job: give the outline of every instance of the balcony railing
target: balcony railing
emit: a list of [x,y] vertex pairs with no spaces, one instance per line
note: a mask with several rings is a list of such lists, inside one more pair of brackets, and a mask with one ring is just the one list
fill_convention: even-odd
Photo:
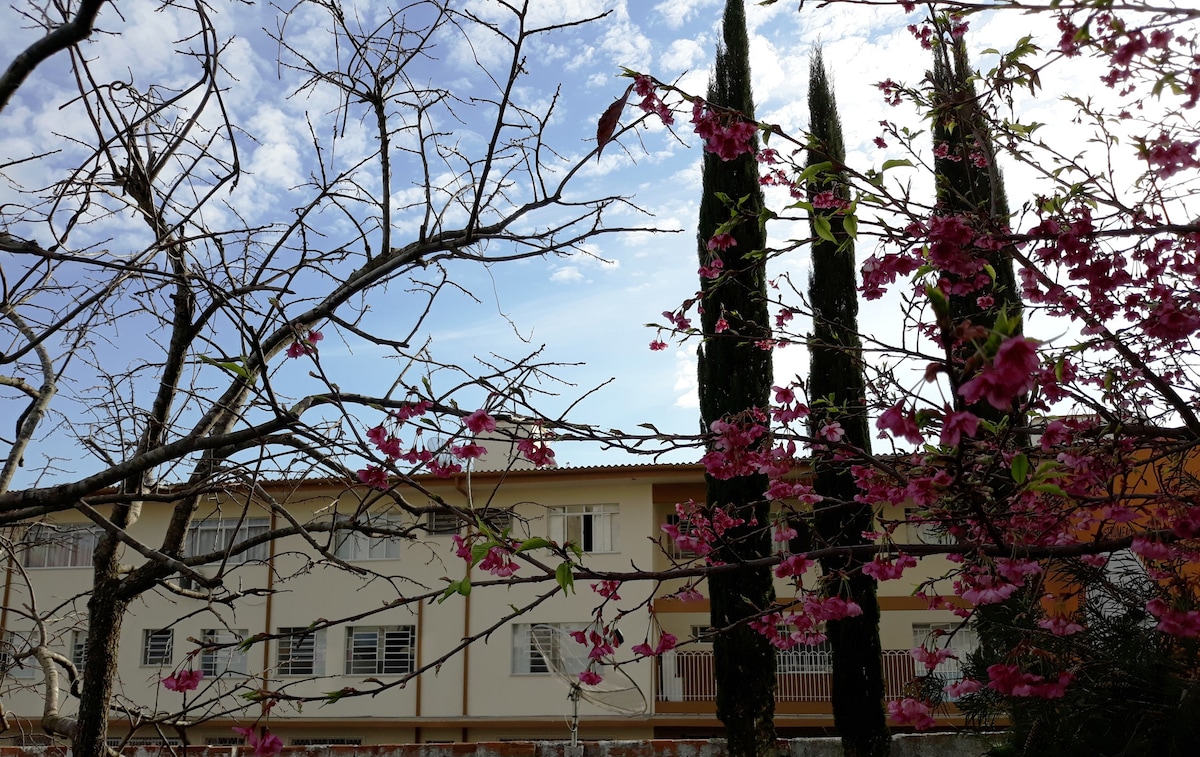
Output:
[[[658,671],[657,701],[668,702],[713,701],[717,695],[713,671],[713,652],[705,650],[675,650],[661,655]],[[790,651],[780,654],[777,663],[777,702],[828,702],[831,697],[831,660],[829,651]],[[906,650],[883,650],[883,671],[885,683],[885,698],[902,699],[904,686],[917,675],[915,661]],[[933,672],[948,684],[963,678],[959,660],[947,659]]]

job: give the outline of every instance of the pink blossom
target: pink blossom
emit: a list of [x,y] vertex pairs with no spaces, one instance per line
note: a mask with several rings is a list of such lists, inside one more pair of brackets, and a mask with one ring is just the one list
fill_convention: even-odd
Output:
[[386,490],[388,487],[388,477],[386,472],[379,466],[371,465],[357,471],[357,476],[360,482],[373,488],[380,490]]
[[282,751],[283,745],[282,740],[277,736],[271,733],[269,729],[263,728],[261,736],[251,727],[233,727],[232,730],[246,739],[247,743],[252,749],[255,757],[274,757]]
[[729,329],[729,325],[727,320],[723,317],[720,317],[714,325],[714,333],[723,333]]
[[916,662],[921,664],[925,667],[927,671],[933,671],[943,662],[948,659],[958,659],[952,650],[948,648],[944,648],[932,651],[922,646],[910,649],[909,654]]
[[594,686],[601,683],[603,679],[599,674],[590,669],[588,669],[580,673],[578,677],[580,682],[586,685]]
[[641,656],[649,657],[652,656],[659,656],[668,651],[675,648],[677,641],[677,637],[667,632],[663,631],[655,647],[651,648],[648,643],[642,643],[631,647],[631,651]]
[[703,595],[694,588],[694,586],[689,585],[679,590],[675,595],[681,602],[696,602],[701,601],[704,599]]
[[881,556],[877,556],[874,560],[863,565],[862,569],[863,573],[874,578],[879,581],[893,580],[901,577],[904,570],[909,567],[914,567],[917,563],[913,556],[901,554],[894,563],[890,560],[885,559]]
[[1082,626],[1065,618],[1059,617],[1052,617],[1043,619],[1038,621],[1038,626],[1049,631],[1056,636],[1069,636],[1084,630]]
[[488,551],[483,560],[479,563],[479,567],[498,577],[504,578],[511,577],[515,571],[519,570],[520,565],[514,562],[510,553],[501,547],[493,546]]
[[982,682],[968,678],[964,678],[957,682],[944,686],[943,691],[952,698],[956,698],[979,691],[983,686]]
[[991,364],[987,365],[972,379],[959,388],[959,393],[968,403],[973,404],[984,398],[994,407],[1001,410],[1008,409],[1014,400],[1027,392],[1034,386],[1039,360],[1036,350],[1037,343],[1030,339],[1019,336],[1006,339],[1000,346]]
[[888,700],[887,705],[888,718],[893,722],[902,725],[912,725],[917,730],[927,730],[935,726],[936,722],[931,715],[931,708],[925,703],[912,698],[906,698],[901,700]]
[[962,436],[974,437],[977,431],[979,422],[978,416],[966,411],[957,412],[951,411],[947,408],[943,421],[943,425],[940,440],[942,444],[949,446],[957,446],[961,441]]
[[549,446],[542,442],[536,442],[529,438],[518,441],[517,449],[524,457],[530,461],[537,467],[552,467],[556,466],[555,455],[553,451]]
[[714,234],[708,241],[706,245],[708,250],[718,252],[727,250],[737,245],[736,239],[729,233]]
[[1059,698],[1065,695],[1066,686],[1073,680],[1073,675],[1068,672],[1061,673],[1056,681],[1048,681],[1041,676],[1023,672],[1015,665],[993,664],[987,668],[989,679],[988,687],[1006,696],[1025,697],[1036,697],[1048,699]]
[[1156,598],[1146,603],[1146,610],[1158,620],[1157,631],[1181,637],[1195,637],[1200,635],[1200,611],[1192,610],[1179,610],[1172,608],[1163,598]]
[[203,671],[197,670],[182,670],[174,673],[170,676],[161,680],[163,687],[171,691],[181,692],[185,692],[197,689],[204,676]]
[[621,585],[619,581],[611,580],[603,580],[599,582],[591,584],[590,588],[599,595],[614,601],[618,601],[622,598],[616,593]]
[[818,436],[831,442],[840,442],[845,435],[845,432],[838,421],[826,422],[818,431]]
[[753,151],[752,139],[758,130],[757,124],[734,115],[726,116],[710,110],[709,105],[698,97],[694,102],[692,122],[695,126],[695,131],[705,142],[704,149],[726,161],[733,160],[743,154]]
[[1168,560],[1172,558],[1173,554],[1172,548],[1168,545],[1161,542],[1154,541],[1144,535],[1140,535],[1133,538],[1130,550],[1146,559],[1157,560]]
[[483,457],[487,452],[486,447],[477,444],[473,442],[461,445],[453,445],[451,448],[451,454],[461,459],[477,459]]
[[649,346],[651,351],[661,351],[666,349],[667,345],[665,342],[655,339],[657,340],[652,341]]
[[698,270],[699,276],[704,279],[713,280],[718,278],[722,275],[724,267],[723,261],[719,259],[714,259],[710,264],[701,266]]
[[288,348],[286,353],[289,358],[298,358],[304,355],[315,353],[316,349],[315,344],[323,339],[323,335],[320,331],[310,330],[303,340],[294,341]]
[[785,558],[775,567],[774,572],[777,578],[785,578],[799,576],[805,573],[814,563],[803,554],[795,554]]
[[497,426],[496,421],[483,409],[479,409],[466,416],[464,422],[467,428],[472,432],[476,434],[490,432],[495,430]]
[[924,440],[913,412],[905,412],[902,401],[885,410],[876,423],[878,429],[890,432],[894,436],[902,436],[910,443],[918,445],[922,444]]
[[466,540],[459,534],[455,533],[452,538],[455,546],[455,555],[469,563],[473,563],[473,552],[471,543]]

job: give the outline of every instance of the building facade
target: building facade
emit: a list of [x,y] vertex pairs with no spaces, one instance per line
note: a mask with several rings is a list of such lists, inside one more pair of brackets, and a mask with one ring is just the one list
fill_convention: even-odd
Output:
[[[551,629],[586,628],[603,598],[583,582],[565,592],[552,580],[508,585],[476,566],[468,591],[441,592],[468,575],[453,537],[470,529],[444,511],[415,516],[379,493],[328,481],[274,483],[258,494],[234,492],[208,499],[195,515],[187,554],[206,555],[288,524],[323,523],[364,512],[380,527],[408,532],[406,537],[321,531],[265,542],[197,571],[208,577],[222,569],[224,592],[217,602],[194,582],[181,577],[135,601],[125,620],[118,665],[117,702],[148,713],[178,710],[186,701],[193,724],[182,730],[138,728],[137,718],[114,711],[110,727],[115,738],[132,733],[136,742],[242,743],[230,727],[260,722],[289,744],[371,744],[568,738],[573,707],[568,686],[553,673],[572,653],[555,651]],[[681,501],[704,498],[703,470],[699,465],[635,465],[476,472],[447,479],[420,479],[428,504],[441,500],[522,537],[579,544],[589,569],[657,571],[687,558],[661,532]],[[614,656],[638,690],[619,694],[624,706],[644,696],[643,713],[618,712],[584,700],[578,703],[579,735],[583,739],[707,737],[721,732],[714,711],[707,600],[684,601],[675,596],[680,583],[626,583],[602,611],[626,640]],[[27,652],[41,618],[51,647],[78,665],[85,663],[86,613],[96,532],[89,523],[63,516],[10,533],[0,625],[4,631],[3,703],[14,725],[4,736],[11,744],[34,743],[40,731],[42,672]],[[914,584],[945,569],[929,558],[899,581],[881,583],[882,633],[889,694],[896,697],[915,673],[908,649],[958,621],[949,610],[929,610],[926,600],[912,596]],[[802,647],[779,652],[778,728],[785,737],[829,728],[829,655],[824,647]],[[161,541],[169,509],[148,503],[129,534],[148,545]],[[676,635],[683,643],[658,659],[635,659],[628,647],[658,638],[659,629]],[[205,673],[196,691],[170,692],[161,681],[184,669]],[[260,691],[284,693],[264,714],[262,704],[244,705]],[[547,548],[526,555],[553,570],[553,553]],[[936,673],[952,680],[958,670],[950,660]],[[528,580],[539,570],[527,562],[515,574]],[[899,520],[904,512],[886,507],[880,518]],[[914,530],[896,541],[934,538]],[[63,714],[72,714],[73,701],[64,690]],[[959,632],[952,643],[969,647],[968,633]],[[785,600],[791,590],[781,581],[777,594]],[[126,547],[131,565],[144,558]],[[394,684],[427,667],[401,687]]]

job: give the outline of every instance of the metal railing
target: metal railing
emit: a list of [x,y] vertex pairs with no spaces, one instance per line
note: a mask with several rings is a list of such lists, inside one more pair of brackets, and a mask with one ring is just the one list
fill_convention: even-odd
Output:
[[[717,694],[713,671],[713,652],[708,650],[673,650],[662,655],[659,661],[656,700],[667,702],[714,701]],[[814,702],[829,701],[831,697],[831,658],[827,649],[800,655],[784,653],[780,657],[777,675],[777,702]],[[902,699],[905,685],[918,675],[915,662],[907,650],[883,650],[883,671],[885,683],[885,699]],[[959,660],[947,659],[933,672],[947,683],[952,683],[962,678]]]

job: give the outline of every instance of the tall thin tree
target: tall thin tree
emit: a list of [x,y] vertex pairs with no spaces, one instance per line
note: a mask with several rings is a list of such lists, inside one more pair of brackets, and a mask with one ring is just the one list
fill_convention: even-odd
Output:
[[[718,279],[702,279],[703,305],[701,323],[704,340],[700,348],[698,364],[701,419],[705,431],[718,419],[739,419],[746,422],[768,406],[772,375],[771,353],[758,344],[770,335],[763,258],[753,253],[765,249],[766,235],[757,218],[763,201],[754,154],[745,154],[728,162],[713,154],[705,154],[698,232],[700,264],[710,267],[719,258],[724,272]],[[725,726],[730,757],[759,757],[775,753],[775,651],[766,638],[749,627],[746,622],[767,610],[774,602],[772,576],[768,568],[746,568],[710,577],[711,623],[719,632],[714,639],[717,715]],[[708,507],[729,510],[746,523],[725,533],[717,557],[730,565],[770,555],[770,543],[763,526],[768,520],[767,483],[764,474],[724,479],[706,476]],[[754,112],[749,69],[749,41],[742,0],[726,0],[723,24],[723,44],[719,45],[706,99],[713,105],[738,111],[750,120]],[[709,244],[723,227],[729,233],[714,244]],[[735,217],[743,222],[729,224]]]
[[[809,385],[811,433],[815,436],[827,424],[837,422],[845,433],[840,442],[870,453],[870,439],[857,319],[858,307],[853,236],[846,222],[849,197],[844,178],[845,151],[839,114],[820,47],[811,56],[809,85],[810,135],[808,166],[828,164],[807,186],[808,198],[814,206],[810,219],[813,241],[809,297],[813,315]],[[863,614],[827,622],[826,632],[833,651],[832,700],[835,724],[847,756],[882,757],[890,754],[890,735],[886,723],[876,580],[861,571],[861,560],[851,555],[836,555],[821,560],[826,592],[857,602]],[[823,499],[814,512],[815,536],[823,546],[850,546],[867,544],[864,533],[874,530],[873,507],[854,501],[858,490],[849,462],[842,459],[835,447],[813,451],[813,488]]]

